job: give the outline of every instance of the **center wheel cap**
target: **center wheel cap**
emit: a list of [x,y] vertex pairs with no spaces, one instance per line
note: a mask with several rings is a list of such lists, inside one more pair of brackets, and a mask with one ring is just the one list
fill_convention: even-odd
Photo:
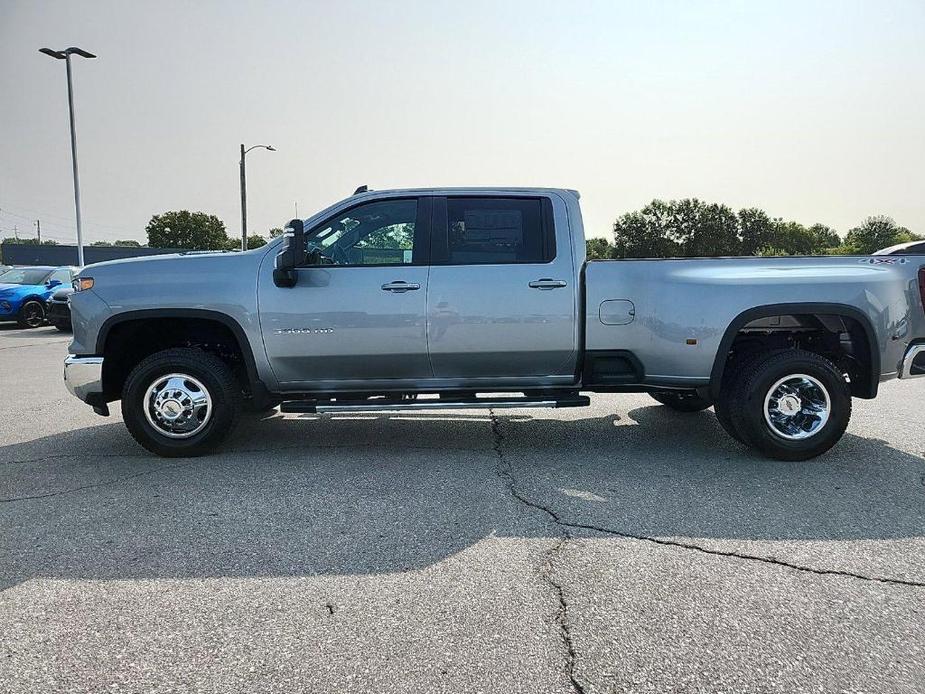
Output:
[[802,403],[798,397],[792,395],[788,395],[780,399],[778,406],[779,411],[786,415],[791,416],[799,412],[802,408]]
[[161,409],[162,414],[169,419],[176,419],[183,411],[183,406],[178,402],[174,400],[168,400],[162,404]]

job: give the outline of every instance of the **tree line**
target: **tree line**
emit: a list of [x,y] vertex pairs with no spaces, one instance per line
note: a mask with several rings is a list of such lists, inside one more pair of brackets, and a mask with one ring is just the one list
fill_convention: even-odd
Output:
[[[656,199],[641,209],[621,215],[613,224],[612,239],[592,238],[587,240],[588,259],[737,256],[838,255],[867,255],[886,247],[923,238],[886,216],[870,216],[841,238],[835,230],[821,223],[807,225],[770,216],[759,208],[745,208],[736,212],[726,205],[691,198],[667,201]],[[199,211],[179,210],[153,215],[145,228],[148,247],[194,250],[240,250],[240,237],[229,237],[223,221],[216,216]],[[282,233],[280,226],[267,231],[267,236],[248,235],[248,248],[258,248]],[[141,246],[136,240],[117,240],[113,242],[95,241],[92,246]],[[6,238],[3,243],[37,244],[38,240]],[[42,245],[57,245],[57,241],[45,240]]]
[[694,198],[666,201],[656,199],[641,209],[621,215],[614,223],[612,239],[594,238],[587,240],[588,259],[732,256],[857,255],[867,255],[891,245],[923,239],[887,216],[872,216],[850,230],[843,239],[831,227],[818,223],[807,226],[800,223],[771,217],[759,208],[746,208],[736,212],[726,205],[706,202]]

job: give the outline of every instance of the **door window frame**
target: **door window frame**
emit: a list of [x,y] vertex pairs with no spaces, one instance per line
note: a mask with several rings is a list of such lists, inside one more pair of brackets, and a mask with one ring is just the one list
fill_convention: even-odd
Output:
[[[548,265],[554,263],[557,257],[556,231],[554,222],[552,200],[547,196],[500,194],[461,194],[463,195],[434,196],[431,228],[430,265],[435,266],[464,267],[471,266]],[[544,259],[540,261],[484,262],[470,262],[462,263],[449,261],[449,225],[447,203],[448,198],[459,199],[486,200],[527,200],[540,202],[540,217]]]
[[352,211],[368,205],[387,202],[416,201],[416,212],[411,263],[340,264],[322,265],[300,265],[297,269],[313,269],[322,268],[326,270],[341,268],[380,268],[384,267],[397,268],[426,266],[430,264],[431,231],[433,196],[405,195],[392,197],[382,197],[365,200],[335,212],[305,233],[306,241],[317,232],[346,216]]

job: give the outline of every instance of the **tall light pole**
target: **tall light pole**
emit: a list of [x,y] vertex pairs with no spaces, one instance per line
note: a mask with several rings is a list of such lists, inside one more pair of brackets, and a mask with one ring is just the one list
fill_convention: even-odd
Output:
[[261,148],[275,152],[275,148],[270,145],[255,145],[245,149],[243,142],[240,146],[240,184],[241,204],[242,226],[242,235],[241,248],[242,252],[247,250],[247,225],[246,202],[246,180],[245,157],[248,152],[254,149]]
[[65,59],[67,79],[71,145],[77,233],[78,265],[84,267],[84,256],[82,235],[78,167],[73,89],[70,55],[76,55],[86,58],[96,58],[95,55],[76,47],[71,47],[61,51],[57,51],[47,48],[42,48],[38,51],[56,59]]

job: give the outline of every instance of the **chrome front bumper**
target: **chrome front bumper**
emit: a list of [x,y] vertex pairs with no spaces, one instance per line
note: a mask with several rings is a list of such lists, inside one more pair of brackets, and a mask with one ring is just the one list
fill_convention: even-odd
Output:
[[66,387],[71,394],[88,404],[98,404],[90,402],[95,394],[101,396],[103,392],[102,383],[102,373],[103,357],[83,357],[70,355],[65,359],[64,368],[64,379]]
[[910,347],[907,351],[902,363],[899,373],[899,379],[907,379],[925,376],[925,344],[918,344]]

